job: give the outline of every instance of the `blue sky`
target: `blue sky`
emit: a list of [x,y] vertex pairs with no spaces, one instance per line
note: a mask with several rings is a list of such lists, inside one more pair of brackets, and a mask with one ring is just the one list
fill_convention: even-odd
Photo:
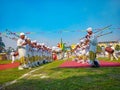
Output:
[[[61,37],[63,38],[63,41],[68,43],[69,44],[75,43],[79,42],[79,38],[84,36],[86,34],[85,30],[89,27],[96,28],[100,28],[104,27],[108,25],[112,25],[113,28],[120,28],[120,0],[0,0],[0,32],[5,32],[6,27],[7,28],[14,32],[35,32],[32,34],[28,35],[32,40],[36,39],[40,42],[43,42],[50,45],[50,46],[55,45],[59,42]],[[120,39],[120,29],[112,29],[113,33],[109,35],[99,38],[99,41],[111,40],[115,40]],[[4,37],[3,38],[4,42],[8,45],[9,45],[15,46],[17,44],[11,45],[13,44],[12,42],[14,41],[9,40]],[[69,32],[63,32],[60,34],[56,32],[61,31],[68,30]],[[71,32],[73,30],[82,30],[79,32]],[[110,31],[112,30],[108,30],[106,31]],[[45,33],[40,33],[43,32]]]

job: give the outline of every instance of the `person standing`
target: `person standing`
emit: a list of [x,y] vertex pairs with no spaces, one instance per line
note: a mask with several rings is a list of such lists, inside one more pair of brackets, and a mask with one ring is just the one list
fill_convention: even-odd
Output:
[[87,31],[89,38],[88,37],[89,43],[89,58],[91,63],[89,63],[93,66],[91,67],[100,67],[98,60],[96,60],[96,51],[98,42],[97,41],[97,37],[93,34],[92,29],[90,26],[87,30]]
[[105,47],[104,46],[100,47],[102,48],[102,53],[105,58]]
[[15,54],[14,50],[12,50],[11,55],[12,62],[10,63],[14,63],[15,59]]
[[25,34],[24,33],[20,33],[20,37],[17,41],[18,52],[19,54],[20,62],[20,66],[17,68],[20,70],[24,69],[24,65],[26,65],[26,48],[27,42],[25,42]]
[[27,53],[26,51],[27,55],[26,57],[27,61],[27,65],[29,68],[30,69],[32,67],[31,62],[32,64],[31,59],[31,42],[30,38],[27,38],[26,41],[27,42],[26,49]]
[[118,57],[116,55],[114,46],[112,44],[110,45],[111,47],[114,51],[112,54],[111,60],[113,60],[114,57],[117,61],[118,59]]
[[112,61],[114,59],[118,60],[118,57],[116,55],[114,46],[112,44],[108,45],[105,49],[107,51],[109,59]]

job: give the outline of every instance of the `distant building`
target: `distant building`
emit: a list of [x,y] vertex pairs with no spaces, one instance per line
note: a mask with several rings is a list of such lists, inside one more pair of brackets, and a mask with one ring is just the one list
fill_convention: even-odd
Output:
[[105,46],[112,44],[115,48],[116,45],[120,45],[120,42],[118,41],[102,41],[104,42],[99,42],[98,45],[101,46],[107,47]]

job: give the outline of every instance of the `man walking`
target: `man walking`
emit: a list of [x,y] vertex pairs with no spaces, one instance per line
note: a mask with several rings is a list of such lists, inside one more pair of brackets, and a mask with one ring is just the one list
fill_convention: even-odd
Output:
[[89,50],[89,57],[92,67],[99,67],[100,66],[98,60],[96,60],[96,51],[98,42],[97,41],[97,37],[93,34],[92,29],[90,26],[87,30],[87,31],[89,38],[87,38],[89,41],[89,47],[90,45]]

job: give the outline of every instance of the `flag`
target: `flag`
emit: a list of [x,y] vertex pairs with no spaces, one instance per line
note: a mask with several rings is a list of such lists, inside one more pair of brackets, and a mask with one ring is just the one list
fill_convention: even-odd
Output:
[[62,40],[62,39],[61,37],[60,48],[63,50],[65,50],[65,46]]

